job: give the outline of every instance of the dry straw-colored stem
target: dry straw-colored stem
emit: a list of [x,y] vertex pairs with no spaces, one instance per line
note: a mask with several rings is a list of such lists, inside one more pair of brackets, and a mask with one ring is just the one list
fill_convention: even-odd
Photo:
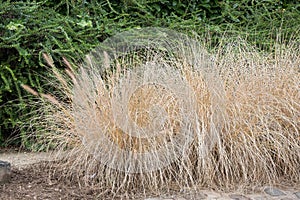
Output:
[[[41,141],[44,137],[45,144],[51,138],[52,144],[61,154],[65,154],[65,147],[71,148],[69,152],[55,169],[64,178],[75,181],[83,187],[97,188],[98,192],[107,195],[107,190],[116,195],[121,194],[125,191],[139,192],[144,191],[157,193],[188,186],[196,188],[207,187],[227,189],[237,186],[254,185],[277,182],[283,178],[299,185],[300,180],[300,139],[300,92],[299,88],[300,78],[299,70],[300,62],[299,55],[300,48],[285,46],[284,51],[268,54],[257,51],[243,42],[237,42],[233,43],[228,43],[211,55],[214,59],[213,67],[220,83],[215,83],[215,76],[204,71],[198,71],[188,62],[189,58],[198,55],[180,55],[182,59],[172,60],[167,62],[163,59],[159,60],[153,60],[156,55],[147,57],[149,62],[165,62],[165,66],[170,64],[180,71],[182,80],[186,80],[193,92],[195,99],[194,110],[197,116],[197,122],[193,130],[193,141],[189,147],[187,156],[183,159],[179,158],[166,167],[155,171],[130,174],[103,165],[95,155],[97,148],[94,141],[102,141],[103,137],[107,137],[120,148],[140,152],[147,152],[149,148],[161,147],[166,139],[172,141],[178,132],[185,116],[180,113],[179,97],[165,88],[153,85],[143,86],[135,90],[127,105],[129,115],[139,126],[144,127],[156,128],[165,134],[150,140],[130,136],[114,123],[114,112],[122,112],[113,109],[112,100],[115,94],[113,88],[119,85],[119,81],[126,76],[125,70],[139,66],[135,63],[127,63],[135,59],[116,60],[116,68],[104,76],[97,72],[99,68],[92,56],[88,57],[88,63],[76,74],[69,63],[64,60],[68,68],[66,72],[72,81],[72,85],[55,70],[53,72],[60,84],[59,88],[62,96],[70,96],[71,102],[67,103],[60,102],[58,98],[51,95],[40,95],[49,100],[52,104],[41,102],[41,107],[47,110],[47,114],[41,117],[44,123],[43,133],[37,132]],[[109,69],[114,62],[109,62],[108,55],[104,54],[106,66],[102,68]],[[23,89],[37,96],[39,94],[24,84]],[[170,121],[164,121],[156,113],[169,116]],[[152,104],[162,107],[164,111],[150,109]],[[44,55],[49,65],[54,68],[52,60],[48,56]],[[154,119],[158,120],[156,125],[151,127],[149,122]],[[210,146],[207,150],[203,149],[203,144]],[[97,144],[104,148],[106,143]],[[37,118],[37,125],[41,122]],[[174,91],[179,93],[183,91]]]

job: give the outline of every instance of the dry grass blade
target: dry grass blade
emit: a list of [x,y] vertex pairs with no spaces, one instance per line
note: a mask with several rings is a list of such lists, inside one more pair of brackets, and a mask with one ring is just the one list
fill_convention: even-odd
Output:
[[[211,55],[215,61],[209,65],[204,50],[195,49],[195,43],[187,44],[190,40],[185,39],[184,48],[178,43],[177,54],[170,54],[162,48],[158,50],[151,48],[137,49],[135,53],[131,53],[117,57],[107,51],[89,55],[86,64],[75,74],[69,66],[67,72],[72,80],[72,85],[59,74],[54,73],[58,79],[61,96],[69,96],[70,102],[60,101],[60,97],[45,95],[52,103],[42,101],[41,106],[44,110],[36,120],[39,130],[36,135],[64,156],[59,166],[55,168],[55,173],[61,173],[62,178],[75,181],[83,187],[97,188],[98,192],[107,195],[108,188],[112,195],[118,196],[125,191],[159,193],[187,187],[199,188],[204,187],[227,189],[236,187],[278,182],[282,177],[299,185],[300,179],[300,129],[300,93],[299,88],[300,76],[298,66],[300,66],[299,47],[291,46],[280,46],[281,51],[273,53],[259,52],[242,41],[228,44],[217,50]],[[176,44],[171,41],[165,43],[171,46]],[[36,93],[25,86],[26,91]]]
[[54,62],[50,56],[45,53],[42,54],[44,59],[45,59],[47,63],[50,67],[55,68]]
[[21,84],[21,87],[31,94],[35,96],[39,96],[38,92],[33,89],[29,86],[24,84]]

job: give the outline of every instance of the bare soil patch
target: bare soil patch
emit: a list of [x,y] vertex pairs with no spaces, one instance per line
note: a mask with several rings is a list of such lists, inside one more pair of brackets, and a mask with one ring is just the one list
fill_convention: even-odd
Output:
[[0,199],[14,200],[21,199],[26,199],[30,200],[35,199],[81,199],[95,199],[95,195],[92,191],[88,191],[79,187],[78,185],[73,185],[63,182],[56,177],[49,176],[49,162],[55,163],[52,161],[51,153],[42,152],[38,153],[22,151],[20,151],[17,149],[0,149],[0,160],[7,161],[11,163],[12,167],[12,174],[10,182],[5,184],[0,185]]
[[49,172],[47,168],[45,169],[46,164],[41,162],[36,164],[32,164],[24,168],[18,169],[14,167],[12,170],[12,177],[10,182],[6,184],[0,185],[0,193],[1,199],[31,199],[29,200],[36,199],[94,199],[95,194],[91,191],[84,190],[75,185],[73,186],[60,181],[54,177],[49,178]]

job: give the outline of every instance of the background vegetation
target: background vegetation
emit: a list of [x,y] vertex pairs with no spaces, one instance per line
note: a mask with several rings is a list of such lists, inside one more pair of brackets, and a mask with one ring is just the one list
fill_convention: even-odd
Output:
[[[20,128],[21,121],[30,120],[31,116],[26,114],[31,112],[25,105],[24,101],[29,98],[34,98],[20,88],[21,83],[26,84],[41,92],[45,91],[44,82],[40,77],[52,78],[48,74],[42,58],[42,53],[49,53],[57,66],[64,67],[61,61],[63,56],[73,62],[78,62],[82,57],[106,38],[119,32],[133,28],[152,26],[165,27],[191,34],[205,34],[209,38],[213,45],[217,45],[221,36],[225,35],[230,38],[239,37],[246,38],[248,42],[266,51],[271,51],[275,40],[282,38],[293,38],[296,42],[300,41],[297,34],[300,29],[300,6],[298,0],[267,0],[263,1],[253,0],[230,1],[226,0],[197,0],[191,1],[169,0],[158,1],[152,0],[105,0],[101,1],[87,0],[66,0],[6,1],[0,0],[0,145],[7,145],[7,139],[16,136],[22,139],[22,132]],[[14,140],[13,144],[18,144],[20,140]],[[47,90],[51,90],[50,86]]]

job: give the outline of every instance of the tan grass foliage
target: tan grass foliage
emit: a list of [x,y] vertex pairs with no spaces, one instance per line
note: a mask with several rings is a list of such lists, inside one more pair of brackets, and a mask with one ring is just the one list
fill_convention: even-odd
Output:
[[[159,52],[146,56],[146,60],[158,66],[172,66],[192,91],[192,96],[184,97],[180,86],[166,88],[161,85],[145,84],[134,89],[126,107],[128,112],[125,118],[130,118],[139,127],[159,133],[151,138],[144,138],[128,134],[115,122],[118,114],[123,115],[118,106],[112,105],[116,89],[120,86],[128,88],[121,93],[125,95],[135,85],[134,80],[119,82],[135,76],[126,75],[126,69],[139,68],[139,61],[134,61],[134,57],[113,61],[104,53],[104,63],[108,69],[113,65],[114,69],[104,74],[99,72],[100,67],[93,56],[87,57],[87,62],[75,73],[68,62],[67,77],[53,67],[59,84],[60,95],[40,95],[42,100],[38,102],[41,107],[31,125],[36,126],[33,135],[42,147],[55,148],[63,157],[54,171],[60,173],[62,179],[67,179],[87,187],[95,188],[103,194],[111,193],[117,195],[125,192],[129,195],[136,192],[153,192],[158,193],[186,187],[209,187],[223,189],[239,186],[249,186],[278,182],[283,178],[299,185],[300,179],[300,87],[300,50],[298,46],[278,44],[274,45],[274,52],[270,53],[258,51],[241,40],[220,45],[209,57],[212,61],[206,70],[197,70],[200,61],[206,62],[199,54],[181,51],[190,55],[180,55],[175,61],[162,56],[158,58]],[[122,163],[122,159],[133,161],[131,157],[121,158],[110,143],[123,150],[141,153],[165,147],[167,143],[174,141],[174,136],[186,133],[192,134],[193,139],[186,148],[182,157],[177,157],[165,166],[151,171],[145,171],[141,168],[137,169],[137,173],[129,173],[125,169],[115,168],[101,159],[116,159],[112,164]],[[154,163],[156,159],[160,159],[159,155],[153,154],[144,166]],[[188,98],[195,98],[188,107],[182,108],[182,103],[186,103]],[[187,120],[195,119],[190,128],[183,128]],[[148,71],[147,77],[155,77],[156,71]],[[191,64],[190,59],[198,56],[198,62]],[[26,90],[36,95],[36,92],[25,86]],[[191,113],[197,117],[189,118]],[[195,109],[188,112],[186,108]],[[46,57],[47,62],[52,60]],[[110,153],[114,155],[103,156]]]

